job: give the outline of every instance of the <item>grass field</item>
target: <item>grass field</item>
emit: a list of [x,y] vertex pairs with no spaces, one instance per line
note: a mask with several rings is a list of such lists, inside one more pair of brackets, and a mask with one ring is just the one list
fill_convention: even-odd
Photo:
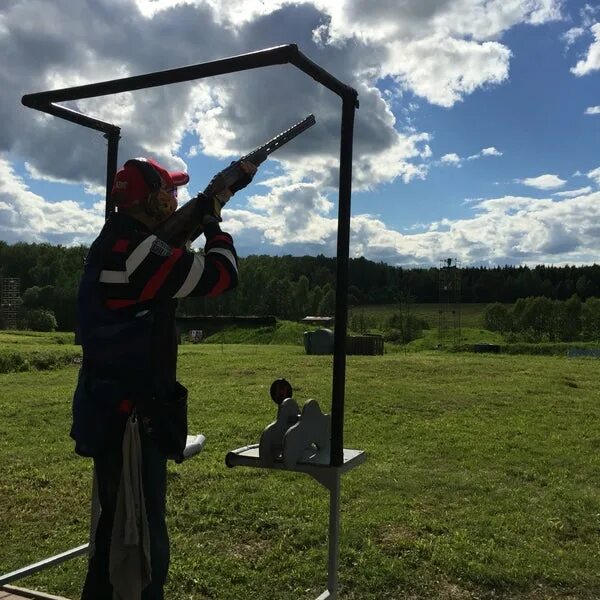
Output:
[[0,331],[0,373],[27,371],[39,369],[41,370],[63,366],[71,363],[81,355],[81,348],[74,345],[74,334],[61,332],[49,333],[26,331],[16,331]]
[[[349,316],[363,314],[372,321],[374,325],[380,326],[393,314],[399,312],[399,305],[366,305],[353,307],[349,308]],[[483,303],[476,303],[472,304],[462,304],[460,307],[460,321],[462,327],[477,329],[483,327],[483,315],[487,304]],[[437,303],[416,303],[407,307],[403,307],[404,312],[408,308],[412,314],[423,319],[429,324],[430,328],[437,328],[439,321],[439,312],[440,308]]]
[[[342,486],[341,600],[596,599],[600,597],[600,385],[597,361],[554,357],[420,353],[347,358],[345,446],[367,450],[369,461],[344,477]],[[258,441],[261,429],[274,418],[275,408],[267,396],[271,380],[284,375],[293,383],[299,403],[312,397],[329,407],[332,357],[305,355],[300,346],[184,345],[180,350],[180,380],[190,388],[190,426],[208,436],[206,451],[186,464],[169,466],[169,521],[172,540],[172,564],[166,598],[173,600],[315,599],[326,587],[327,492],[306,475],[224,467],[224,455],[230,449]],[[0,431],[0,574],[86,542],[91,463],[74,455],[68,435],[70,400],[78,369],[72,366],[55,370],[0,375],[2,389]],[[78,598],[86,563],[79,558],[19,582],[24,586]]]

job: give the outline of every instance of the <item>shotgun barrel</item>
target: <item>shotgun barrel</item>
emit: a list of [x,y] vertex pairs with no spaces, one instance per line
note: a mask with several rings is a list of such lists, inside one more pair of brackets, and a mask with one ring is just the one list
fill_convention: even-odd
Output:
[[213,178],[206,189],[177,210],[155,230],[156,236],[174,246],[182,246],[198,237],[204,230],[202,221],[206,213],[204,211],[207,204],[207,198],[216,195],[224,189],[229,187],[245,175],[240,166],[242,161],[251,162],[258,167],[273,152],[315,124],[315,117],[311,114],[301,121],[276,136],[264,144],[232,163]]

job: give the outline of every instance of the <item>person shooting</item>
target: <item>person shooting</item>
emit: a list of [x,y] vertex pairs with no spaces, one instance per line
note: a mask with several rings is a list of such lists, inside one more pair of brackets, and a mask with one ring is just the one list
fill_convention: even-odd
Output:
[[[231,236],[220,229],[221,209],[231,196],[251,182],[257,166],[243,160],[237,181],[212,196],[202,195],[197,212],[206,241],[203,255],[170,244],[156,235],[157,228],[176,211],[178,187],[190,181],[186,172],[170,172],[153,159],[131,159],[117,172],[111,194],[118,210],[110,216],[88,252],[78,298],[79,334],[84,355],[73,402],[72,436],[77,454],[93,458],[101,512],[92,542],[95,548],[90,558],[82,600],[111,600],[116,590],[119,598],[161,600],[169,563],[169,540],[165,520],[167,459],[181,460],[187,436],[187,390],[176,380],[177,344],[175,313],[177,299],[188,296],[216,296],[234,288],[237,283],[237,256]],[[132,492],[142,499],[142,530],[134,532],[140,543],[134,571],[119,521],[124,515],[120,508]],[[131,461],[140,465],[141,477],[137,491],[123,478]]]
[[[315,123],[313,115],[235,162],[215,176],[204,191],[177,210],[177,188],[190,182],[188,173],[169,171],[151,158],[129,159],[116,174],[110,197],[118,210],[110,215],[88,254],[78,295],[78,334],[84,355],[73,400],[73,419],[71,431],[76,453],[93,459],[100,514],[90,542],[91,552],[81,600],[163,600],[169,562],[169,538],[165,520],[167,459],[182,460],[187,438],[187,389],[177,381],[177,338],[175,315],[177,299],[189,296],[217,296],[235,287],[238,280],[238,260],[232,237],[220,228],[222,208],[234,194],[248,185],[267,155]],[[206,238],[203,255],[190,251],[189,243],[203,233]]]

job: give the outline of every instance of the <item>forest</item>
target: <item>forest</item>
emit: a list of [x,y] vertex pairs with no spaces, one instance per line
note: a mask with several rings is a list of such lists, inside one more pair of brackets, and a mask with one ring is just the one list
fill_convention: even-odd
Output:
[[[282,319],[295,320],[307,315],[332,315],[334,308],[336,273],[336,259],[323,256],[280,256],[253,255],[239,259],[240,283],[235,291],[215,299],[187,298],[179,302],[179,313],[190,315],[273,315]],[[54,314],[59,331],[73,331],[75,324],[75,300],[87,250],[84,246],[65,247],[46,244],[0,242],[0,276],[20,278],[23,320],[41,310]],[[600,296],[600,264],[585,266],[528,266],[460,267],[460,298],[462,303],[515,303],[519,298],[544,297],[550,300],[567,300],[576,294],[581,301]],[[406,268],[368,260],[362,257],[349,260],[349,305],[391,304],[408,300],[417,303],[433,303],[439,300],[439,268]]]

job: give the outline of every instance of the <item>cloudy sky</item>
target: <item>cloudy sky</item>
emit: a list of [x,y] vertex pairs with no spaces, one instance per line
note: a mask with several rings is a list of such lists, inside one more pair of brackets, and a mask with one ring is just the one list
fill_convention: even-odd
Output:
[[[21,95],[193,64],[294,42],[306,55],[359,92],[360,108],[356,113],[351,254],[400,265],[434,265],[451,256],[465,265],[594,263],[600,258],[600,5],[571,0],[115,0],[4,0],[0,6],[0,119],[0,240],[69,244],[90,243],[103,221],[106,142],[101,134],[21,106]],[[253,184],[229,203],[224,213],[224,227],[234,235],[240,254],[335,254],[340,99],[291,66],[280,66],[211,79],[78,102],[68,106],[121,126],[120,163],[133,156],[150,156],[173,168],[187,167],[192,180],[181,196],[184,200],[202,189],[213,174],[234,159],[312,112],[318,123],[264,163]]]

